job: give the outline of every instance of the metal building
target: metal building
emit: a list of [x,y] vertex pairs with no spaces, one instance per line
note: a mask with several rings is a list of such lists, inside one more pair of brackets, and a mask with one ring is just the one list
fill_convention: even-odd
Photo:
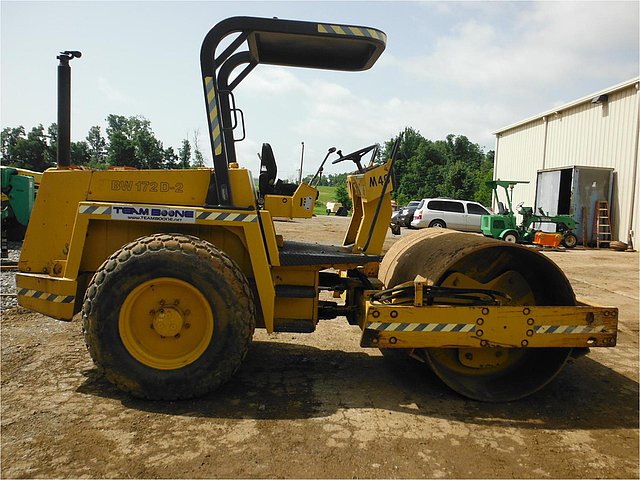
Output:
[[[640,195],[638,168],[640,127],[639,108],[640,103],[639,78],[635,78],[495,131],[496,149],[493,179],[514,180],[529,180],[529,185],[519,185],[514,193],[514,201],[538,208],[542,207],[551,214],[570,213],[581,222],[577,234],[582,239],[582,228],[587,224],[589,242],[596,233],[592,231],[595,211],[594,199],[608,201],[612,240],[620,240],[637,247],[638,214]],[[601,171],[588,185],[578,186],[576,172],[588,172],[582,176],[583,181]],[[610,184],[605,185],[597,179],[609,178]],[[586,218],[582,217],[586,209]]]

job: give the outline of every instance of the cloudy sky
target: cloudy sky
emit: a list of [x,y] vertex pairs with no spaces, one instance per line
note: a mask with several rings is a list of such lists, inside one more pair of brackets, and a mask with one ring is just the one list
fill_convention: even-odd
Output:
[[[312,172],[331,145],[349,151],[390,138],[409,125],[431,139],[440,139],[451,133],[465,135],[488,150],[495,146],[492,131],[639,75],[639,2],[341,2],[14,2],[3,0],[0,4],[1,30],[0,122],[2,127],[23,125],[28,129],[40,123],[47,126],[56,120],[56,53],[64,49],[82,50],[83,58],[73,61],[73,140],[82,140],[92,125],[104,127],[107,114],[140,115],[148,118],[157,137],[167,146],[179,147],[182,139],[199,132],[201,146],[210,161],[204,101],[200,77],[199,52],[202,39],[213,25],[225,17],[244,15],[371,26],[388,33],[387,50],[370,71],[351,73],[259,66],[236,90],[236,101],[245,114],[248,139],[237,145],[239,162],[257,173],[259,148],[263,141],[272,143],[282,178],[294,178],[300,161],[301,142],[305,143],[305,174]],[[345,171],[351,167],[341,164],[329,171]]]

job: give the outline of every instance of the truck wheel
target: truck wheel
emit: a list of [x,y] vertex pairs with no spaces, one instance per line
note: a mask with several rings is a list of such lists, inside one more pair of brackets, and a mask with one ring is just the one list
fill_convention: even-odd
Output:
[[576,236],[576,235],[571,232],[567,232],[564,236],[562,241],[563,245],[567,248],[574,248],[577,244],[578,240]]
[[214,389],[229,379],[239,367],[248,349],[255,327],[255,303],[247,279],[233,260],[210,244],[195,237],[176,234],[154,234],[129,243],[109,257],[94,275],[86,292],[83,307],[83,327],[85,340],[92,359],[110,382],[135,396],[149,399],[172,400],[195,397]]
[[505,242],[512,243],[516,243],[518,242],[518,238],[517,234],[513,233],[514,232],[510,232],[505,235],[504,235],[503,239]]

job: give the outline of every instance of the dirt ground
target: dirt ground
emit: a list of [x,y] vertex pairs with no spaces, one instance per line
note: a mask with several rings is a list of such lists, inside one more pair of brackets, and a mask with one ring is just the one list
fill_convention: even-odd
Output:
[[[452,392],[425,368],[400,369],[385,362],[378,351],[359,348],[359,328],[348,325],[344,318],[321,322],[315,334],[256,334],[252,348],[238,374],[220,390],[201,399],[183,402],[149,402],[132,399],[114,388],[98,374],[84,346],[79,319],[66,324],[16,307],[1,312],[1,478],[211,478],[215,477],[400,478],[639,478],[638,399],[639,256],[635,253],[579,250],[547,253],[565,271],[578,295],[600,304],[620,307],[620,333],[616,349],[593,349],[590,355],[571,361],[550,386],[522,401],[503,404],[486,404],[467,400]],[[348,219],[320,217],[309,221],[277,222],[277,230],[288,238],[338,244]]]

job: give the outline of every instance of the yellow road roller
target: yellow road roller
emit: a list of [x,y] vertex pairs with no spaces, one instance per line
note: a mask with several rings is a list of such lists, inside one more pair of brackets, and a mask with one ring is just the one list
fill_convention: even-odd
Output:
[[[59,135],[58,167],[45,171],[27,231],[17,273],[18,301],[22,306],[65,321],[81,311],[85,341],[92,359],[109,381],[138,398],[172,400],[200,396],[226,382],[239,367],[249,347],[255,327],[271,332],[313,332],[320,320],[341,317],[361,328],[361,347],[378,348],[387,356],[426,362],[446,384],[461,395],[483,401],[508,401],[525,397],[549,383],[570,356],[593,347],[612,347],[616,344],[618,309],[579,304],[565,275],[549,259],[525,247],[444,229],[427,229],[401,239],[382,258],[382,250],[392,211],[393,169],[400,141],[383,163],[375,162],[375,144],[345,155],[331,148],[324,160],[336,153],[333,163],[352,162],[356,171],[348,177],[348,189],[354,207],[342,246],[297,242],[283,238],[274,227],[274,217],[311,218],[318,194],[314,182],[293,184],[278,180],[276,158],[269,143],[263,143],[258,184],[236,156],[235,143],[244,137],[244,117],[234,98],[234,89],[260,64],[352,71],[369,70],[386,48],[386,33],[371,27],[236,16],[219,22],[207,33],[201,48],[202,83],[213,159],[213,169],[171,170],[80,170],[69,165],[70,61],[81,53],[69,50],[58,55]],[[320,300],[320,291],[333,291],[333,300]]]

